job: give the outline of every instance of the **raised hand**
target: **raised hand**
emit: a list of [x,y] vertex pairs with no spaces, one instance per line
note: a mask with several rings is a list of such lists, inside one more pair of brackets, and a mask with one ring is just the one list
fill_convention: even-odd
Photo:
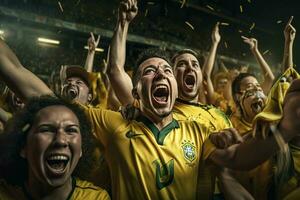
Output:
[[241,36],[241,38],[242,38],[244,42],[248,44],[250,48],[250,50],[254,50],[258,49],[258,43],[256,39],[254,38],[248,38],[244,36]]
[[218,148],[223,149],[235,144],[242,143],[243,141],[243,139],[239,134],[236,129],[232,128],[227,128],[229,129],[225,129],[219,132],[212,133],[209,137],[212,143]]
[[219,24],[220,24],[218,21],[214,28],[212,32],[211,38],[212,36],[212,42],[215,43],[219,43],[221,39],[221,37],[219,31]]
[[126,22],[130,23],[134,18],[137,14],[138,10],[137,4],[137,0],[123,0],[120,2],[119,11],[119,20],[123,21],[121,22]]
[[291,25],[293,18],[293,16],[291,16],[284,30],[284,34],[286,41],[294,41],[296,34],[296,29]]
[[101,36],[99,34],[96,41],[94,35],[91,31],[90,35],[92,36],[88,39],[87,45],[88,43],[88,48],[89,52],[94,51],[95,51],[95,50],[97,47],[99,43],[100,39]]

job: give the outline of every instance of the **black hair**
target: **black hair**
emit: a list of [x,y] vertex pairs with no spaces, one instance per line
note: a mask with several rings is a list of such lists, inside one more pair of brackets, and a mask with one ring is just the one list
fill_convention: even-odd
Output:
[[140,78],[139,73],[138,74],[140,64],[144,62],[146,60],[151,58],[155,58],[155,57],[163,59],[170,65],[171,65],[171,62],[168,54],[166,51],[156,48],[150,48],[145,50],[141,53],[139,55],[134,68],[133,69],[133,73],[132,78],[133,86],[135,87],[137,83]]
[[71,110],[77,117],[79,122],[81,135],[82,139],[82,156],[78,163],[72,175],[76,175],[77,171],[83,167],[88,169],[91,162],[89,160],[91,152],[91,128],[90,123],[82,109],[78,105],[71,103],[66,100],[62,99],[52,96],[40,96],[42,97],[34,98],[30,99],[24,108],[15,114],[13,118],[9,121],[2,135],[0,135],[0,178],[4,178],[8,183],[12,184],[16,184],[21,185],[28,177],[28,165],[26,160],[19,155],[26,142],[27,135],[30,128],[34,122],[37,113],[42,109],[51,106],[64,106]]
[[196,57],[199,62],[198,56],[199,58],[199,54],[196,52],[190,49],[182,49],[184,50],[177,51],[173,56],[171,60],[171,61],[174,66],[177,57],[181,55],[186,53],[191,54]]

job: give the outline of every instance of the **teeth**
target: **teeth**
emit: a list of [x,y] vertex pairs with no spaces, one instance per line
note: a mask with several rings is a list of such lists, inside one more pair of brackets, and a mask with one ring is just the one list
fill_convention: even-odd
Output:
[[163,85],[160,85],[156,86],[156,89],[167,89],[167,86]]
[[68,159],[68,157],[67,156],[59,155],[53,155],[55,156],[50,156],[47,160],[53,161],[51,160],[63,161],[67,161]]

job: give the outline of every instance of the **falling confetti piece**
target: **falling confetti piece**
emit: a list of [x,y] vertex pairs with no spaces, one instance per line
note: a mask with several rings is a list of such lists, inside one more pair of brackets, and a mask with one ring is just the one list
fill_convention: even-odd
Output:
[[59,0],[58,3],[58,4],[60,8],[61,12],[63,12],[64,11],[62,6]]
[[253,22],[250,28],[250,32],[255,26],[255,23]]
[[278,20],[277,23],[278,24],[282,23],[282,20]]
[[224,42],[225,48],[228,48],[228,46],[227,42]]
[[145,13],[145,17],[147,17],[148,13],[148,9],[146,9]]
[[183,8],[186,3],[186,0],[182,0],[182,4],[181,4],[180,8]]
[[245,58],[246,54],[247,53],[242,53],[242,57],[243,55]]
[[251,4],[251,0],[247,0],[249,4],[250,2]]
[[270,50],[267,50],[263,52],[263,55],[267,54],[269,51]]
[[221,24],[220,22],[220,25],[227,26],[229,26],[229,23],[222,22]]
[[193,25],[186,21],[185,22],[193,31],[194,29]]
[[243,8],[241,4],[240,7],[240,12],[243,13]]
[[154,2],[147,2],[148,5],[154,5],[156,3]]
[[239,33],[243,33],[243,31],[242,30],[238,30]]
[[213,11],[214,11],[214,8],[208,5],[206,5],[206,7]]

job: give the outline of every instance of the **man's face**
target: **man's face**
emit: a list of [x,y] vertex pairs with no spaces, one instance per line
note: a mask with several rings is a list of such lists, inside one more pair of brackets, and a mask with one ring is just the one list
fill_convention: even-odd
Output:
[[92,96],[89,91],[89,88],[87,84],[84,80],[79,77],[68,77],[65,81],[63,87],[63,95],[68,98],[80,102],[78,103],[87,104],[91,101]]
[[202,74],[201,69],[199,63],[197,59],[194,55],[187,53],[185,53],[178,56],[175,61],[174,75],[175,75],[177,81],[178,87],[179,98],[189,101],[196,100],[198,96],[200,84],[202,83]]
[[266,97],[260,85],[257,81],[257,79],[251,76],[248,76],[241,81],[240,90],[240,94],[238,95],[239,103],[243,112],[243,113],[247,118],[252,120],[258,113],[262,111],[265,105]]
[[216,90],[221,93],[222,91],[223,93],[228,83],[228,79],[226,78],[221,78],[217,80],[217,86]]
[[21,156],[27,160],[28,166],[28,175],[30,179],[50,187],[59,187],[67,182],[75,168],[81,156],[81,136],[78,118],[76,116],[71,110],[63,106],[50,106],[40,110],[37,114],[33,123],[33,124],[28,133],[25,146],[21,152]]
[[177,84],[175,79],[173,73],[171,66],[165,60],[160,58],[154,57],[146,60],[140,64],[138,73],[140,78],[136,86],[136,90],[137,94],[140,99],[141,109],[144,114],[162,118],[167,116],[171,113],[175,100],[177,97]]

